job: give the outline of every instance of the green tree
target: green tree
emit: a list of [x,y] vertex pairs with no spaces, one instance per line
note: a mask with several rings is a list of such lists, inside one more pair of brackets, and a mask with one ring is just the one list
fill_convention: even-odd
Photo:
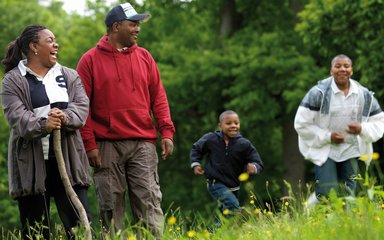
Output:
[[[293,129],[293,116],[302,97],[309,86],[318,79],[319,71],[311,57],[306,56],[306,51],[294,29],[297,18],[295,14],[301,3],[292,1],[255,2],[251,1],[194,1],[190,2],[166,1],[148,1],[143,5],[152,11],[153,18],[143,26],[140,43],[150,49],[159,65],[168,94],[173,118],[177,127],[176,139],[176,153],[172,161],[177,160],[179,164],[160,164],[163,187],[165,207],[173,201],[174,205],[203,210],[209,201],[209,196],[205,195],[198,188],[205,188],[202,180],[193,176],[189,167],[189,151],[192,143],[205,132],[215,130],[218,114],[226,108],[231,108],[239,112],[245,136],[254,142],[265,161],[267,173],[253,179],[262,198],[268,198],[263,184],[266,180],[275,181],[282,178],[286,165],[291,166],[290,177],[296,180],[304,175],[303,161],[297,150],[297,137]],[[280,195],[282,183],[278,182],[273,190],[276,196]],[[284,154],[283,151],[292,150],[283,143],[296,147],[295,154]],[[291,157],[285,165],[282,157]],[[291,163],[293,159],[300,169]]]
[[297,30],[314,58],[317,59],[317,64],[321,66],[325,66],[329,69],[331,58],[336,55],[342,53],[346,54],[351,57],[354,62],[354,73],[353,77],[360,81],[368,87],[375,91],[379,100],[384,94],[384,74],[381,64],[384,60],[384,56],[379,49],[382,49],[384,40],[384,13],[382,10],[384,7],[384,2],[380,0],[362,0],[356,1],[338,0],[334,1],[328,0],[311,0],[299,15],[301,21],[297,26]]

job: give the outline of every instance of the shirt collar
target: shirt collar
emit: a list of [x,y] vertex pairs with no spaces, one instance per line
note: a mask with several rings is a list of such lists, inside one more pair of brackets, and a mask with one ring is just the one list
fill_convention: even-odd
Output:
[[[348,95],[351,94],[358,94],[358,87],[356,83],[351,79],[349,79],[350,86]],[[337,92],[341,92],[341,91],[337,86],[333,77],[332,80],[331,87],[334,94],[339,93]]]
[[[27,62],[27,61],[28,60],[24,59],[20,61],[18,65],[19,70],[22,76],[24,76],[28,73],[27,72],[35,76],[39,79],[42,78],[35,73],[29,68],[26,66]],[[61,67],[62,66],[58,63],[57,63],[48,71],[55,70]]]

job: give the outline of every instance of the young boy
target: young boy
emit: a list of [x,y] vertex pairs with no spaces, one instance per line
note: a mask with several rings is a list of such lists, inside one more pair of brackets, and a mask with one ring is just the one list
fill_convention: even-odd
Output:
[[[205,134],[196,142],[193,145],[190,153],[191,167],[196,175],[204,175],[207,179],[207,187],[210,194],[215,200],[219,202],[219,207],[220,211],[229,210],[230,213],[241,209],[238,199],[238,192],[240,188],[239,175],[244,172],[245,166],[248,174],[259,174],[263,168],[263,164],[256,149],[249,140],[241,136],[239,132],[240,128],[240,120],[238,114],[230,109],[222,113],[219,118],[219,125],[220,131],[212,132]],[[206,154],[207,158],[205,165],[205,171],[201,166],[201,161]]]

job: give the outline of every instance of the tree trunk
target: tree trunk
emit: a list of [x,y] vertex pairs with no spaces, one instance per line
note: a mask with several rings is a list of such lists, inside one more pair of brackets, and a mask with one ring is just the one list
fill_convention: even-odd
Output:
[[73,189],[66,171],[61,145],[61,135],[60,130],[53,130],[54,142],[54,148],[55,154],[57,161],[58,167],[63,184],[67,195],[70,199],[72,203],[73,204],[80,215],[80,220],[82,225],[85,229],[85,236],[87,240],[91,240],[92,238],[91,230],[87,215],[84,207],[78,197],[76,193]]
[[287,120],[283,125],[283,159],[285,172],[284,173],[284,179],[291,184],[293,192],[297,193],[299,189],[299,184],[303,184],[305,174],[305,167],[304,160],[298,149],[298,136],[294,128],[293,120]]
[[226,38],[232,34],[235,31],[238,24],[239,18],[237,13],[236,12],[236,7],[235,0],[226,0],[223,4],[220,11],[220,30],[219,34],[221,38]]

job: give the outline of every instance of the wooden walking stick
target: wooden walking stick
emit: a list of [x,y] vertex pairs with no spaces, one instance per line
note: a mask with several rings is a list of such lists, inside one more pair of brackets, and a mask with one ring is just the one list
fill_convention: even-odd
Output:
[[53,130],[54,150],[57,161],[58,167],[63,184],[65,188],[66,193],[70,200],[73,204],[80,215],[80,220],[85,229],[86,240],[91,240],[92,238],[91,230],[90,226],[85,209],[76,193],[73,189],[68,176],[65,166],[61,145],[61,136],[60,129],[56,129],[58,130]]

